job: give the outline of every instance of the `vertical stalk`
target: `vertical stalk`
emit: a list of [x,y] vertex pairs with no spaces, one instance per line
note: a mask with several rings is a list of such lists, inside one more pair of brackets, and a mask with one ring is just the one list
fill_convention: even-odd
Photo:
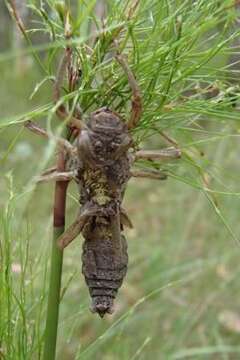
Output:
[[[57,243],[58,237],[64,232],[65,222],[65,217],[66,195],[68,184],[68,182],[56,182],[55,189],[53,217],[53,233],[52,248],[51,261],[50,280],[48,297],[48,301],[45,334],[44,351],[43,360],[55,360],[57,337],[59,311],[62,271],[63,255],[63,251],[58,248]],[[59,171],[64,171],[64,156],[61,151],[58,156],[58,162],[57,166]]]
[[[63,256],[63,251],[58,248],[57,244],[57,240],[64,231],[65,227],[65,216],[66,200],[68,181],[60,181],[55,184],[54,206],[53,213],[53,235],[51,255],[51,260],[50,277],[48,299],[44,345],[43,360],[54,360],[56,353],[57,334],[58,328],[60,298]],[[72,71],[70,66],[71,62],[71,49],[67,47],[65,56],[62,63],[59,68],[54,88],[54,101],[57,102],[60,97],[60,86],[65,73],[66,65],[68,65],[68,70]],[[31,41],[25,29],[24,23],[18,13],[15,0],[9,0],[7,3],[10,12],[15,20],[18,27],[29,45],[32,45]],[[72,34],[70,20],[70,15],[68,9],[63,9],[65,20],[65,38],[69,39]],[[61,172],[65,170],[65,162],[63,150],[59,150],[57,164],[57,170]],[[37,54],[33,52],[35,58],[43,70],[45,71],[45,69]],[[71,137],[71,133],[66,125],[66,131],[65,138]],[[63,112],[64,118],[68,118],[68,114],[65,111]]]
[[[63,250],[60,250],[57,245],[57,240],[64,231],[65,225],[65,216],[66,200],[68,181],[57,181],[55,187],[55,192],[53,216],[53,235],[52,248],[51,263],[50,278],[46,324],[45,334],[44,353],[43,360],[54,360],[56,353],[57,334],[58,328],[61,282],[63,258]],[[59,66],[54,87],[54,100],[56,104],[60,97],[60,89],[66,69],[68,74],[69,92],[74,91],[76,79],[72,84],[73,74],[73,69],[71,65],[72,55],[72,50],[68,45],[65,50],[65,54],[62,61]],[[65,165],[64,150],[59,150],[57,164],[57,171],[61,172],[65,172]],[[72,34],[71,29],[69,10],[65,14],[65,38],[69,40]],[[70,117],[64,106],[56,112],[61,119],[63,113],[65,119]],[[73,133],[67,125],[65,129],[65,138],[70,139]]]
[[[65,216],[66,200],[68,181],[57,181],[55,187],[55,191],[53,215],[53,234],[52,249],[51,262],[50,279],[47,311],[45,335],[44,351],[43,360],[55,360],[56,350],[58,325],[61,284],[63,257],[63,250],[60,250],[57,244],[57,240],[61,234],[63,234],[65,226]],[[54,87],[54,100],[56,104],[60,97],[60,89],[64,76],[67,66],[69,85],[69,91],[75,90],[71,88],[72,71],[71,62],[72,49],[67,46],[65,50],[65,54],[62,61],[59,66]],[[65,171],[65,165],[64,150],[59,150],[57,164],[57,171],[61,172]],[[71,35],[70,15],[68,11],[65,14],[65,38],[70,39]],[[62,111],[65,119],[70,116],[63,105],[61,109],[57,110],[58,117],[62,118]],[[64,137],[69,140],[71,136],[70,128],[66,125]]]

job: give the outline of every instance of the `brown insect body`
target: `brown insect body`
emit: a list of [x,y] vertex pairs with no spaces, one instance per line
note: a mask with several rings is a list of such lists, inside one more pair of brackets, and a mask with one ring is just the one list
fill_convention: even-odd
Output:
[[86,234],[85,241],[83,245],[82,263],[83,263],[82,271],[85,277],[85,280],[89,288],[89,290],[92,300],[91,310],[98,313],[102,318],[105,313],[113,313],[114,308],[113,303],[118,291],[126,274],[128,261],[126,238],[121,234],[121,248],[120,253],[117,252],[114,244],[115,240],[110,233],[108,224],[94,224],[93,229]]
[[[65,185],[74,178],[80,186],[80,212],[75,220],[58,239],[58,246],[62,250],[67,246],[82,232],[84,239],[82,261],[82,270],[92,298],[92,310],[102,316],[113,311],[113,301],[126,273],[128,260],[126,239],[123,234],[124,226],[132,227],[131,222],[121,206],[126,186],[130,177],[136,177],[149,178],[161,180],[166,179],[166,174],[160,170],[149,168],[134,169],[135,163],[140,160],[155,162],[160,160],[180,159],[181,151],[176,146],[176,142],[163,132],[163,137],[175,147],[156,151],[150,150],[134,151],[130,154],[127,150],[134,145],[129,131],[137,126],[140,120],[143,108],[140,88],[130,67],[125,56],[118,49],[117,41],[115,41],[116,53],[115,58],[127,76],[132,93],[130,118],[124,123],[118,114],[106,108],[100,109],[91,114],[87,124],[83,121],[81,112],[76,108],[73,114],[69,113],[66,107],[61,103],[56,112],[60,119],[68,120],[69,136],[76,139],[73,144],[65,139],[55,137],[60,150],[61,158],[64,162],[63,166],[57,166],[46,171],[38,178],[38,182],[53,180],[59,182],[64,181]],[[72,63],[72,49],[67,45],[64,57],[59,66],[54,87],[54,99],[57,104],[60,99],[60,93],[65,71],[67,66],[69,78],[69,90],[74,91],[77,84],[76,72]],[[50,137],[46,130],[29,120],[24,124],[28,129],[46,138]],[[61,209],[61,219],[64,218],[64,205]],[[65,203],[65,193],[61,198],[61,205]]]
[[131,145],[131,140],[126,126],[119,116],[106,108],[103,108],[92,114],[87,125],[87,129],[82,131],[78,139],[77,147],[79,159],[81,163],[78,175],[81,196],[80,201],[82,208],[91,211],[96,215],[89,217],[84,226],[82,232],[85,240],[83,245],[82,264],[82,270],[92,298],[92,303],[91,310],[103,317],[106,312],[113,313],[113,301],[126,273],[128,260],[126,239],[122,234],[123,228],[121,221],[121,205],[127,182],[130,177],[130,163],[128,150]]

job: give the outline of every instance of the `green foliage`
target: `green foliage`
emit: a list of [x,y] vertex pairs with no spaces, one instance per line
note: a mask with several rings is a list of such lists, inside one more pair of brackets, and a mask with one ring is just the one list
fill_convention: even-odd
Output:
[[[54,118],[55,106],[51,99],[51,88],[64,47],[68,44],[74,49],[74,60],[82,73],[77,91],[69,92],[65,83],[60,101],[72,110],[79,103],[86,119],[91,111],[103,106],[108,106],[117,111],[127,120],[129,113],[131,92],[126,78],[114,57],[113,39],[117,38],[122,52],[126,55],[140,85],[144,103],[144,113],[133,135],[138,146],[157,148],[170,144],[166,139],[172,139],[182,149],[182,159],[169,165],[161,164],[160,168],[167,172],[170,180],[168,184],[133,181],[128,192],[127,204],[137,229],[129,232],[130,269],[127,281],[120,296],[118,313],[112,320],[101,322],[89,313],[87,291],[80,276],[79,249],[76,243],[67,251],[64,271],[60,333],[58,348],[59,358],[74,359],[90,359],[96,356],[121,359],[154,358],[181,359],[202,357],[212,359],[216,356],[223,359],[240,356],[236,333],[231,336],[217,323],[218,316],[225,308],[221,298],[234,310],[238,293],[238,245],[239,177],[235,170],[238,166],[239,90],[237,77],[239,72],[231,64],[231,57],[238,55],[239,49],[235,45],[240,31],[235,25],[237,12],[230,0],[189,1],[141,0],[132,15],[127,16],[135,1],[107,1],[107,16],[104,26],[94,13],[96,1],[81,1],[71,2],[72,9],[68,29],[72,34],[71,40],[66,40],[64,22],[70,2],[40,1],[28,0],[28,5],[35,20],[26,31],[27,46],[21,51],[11,50],[0,54],[0,69],[5,85],[0,88],[3,113],[0,122],[2,178],[0,182],[2,194],[0,258],[1,262],[0,285],[0,353],[4,359],[40,359],[43,351],[43,335],[46,304],[47,265],[49,250],[48,242],[50,229],[49,216],[51,209],[51,189],[46,185],[35,190],[34,176],[40,173],[54,157],[54,143],[45,144],[22,131],[22,125],[27,118],[42,123],[52,132],[61,131],[61,124]],[[17,78],[12,70],[15,58],[21,54],[26,56],[33,55],[36,60],[26,79]],[[77,196],[72,188],[69,194],[69,218],[75,213]],[[25,159],[17,147],[20,142],[30,145],[31,155]],[[41,36],[41,43],[36,42],[35,36]],[[154,166],[146,161],[143,166]],[[91,33],[94,26],[96,33]]]

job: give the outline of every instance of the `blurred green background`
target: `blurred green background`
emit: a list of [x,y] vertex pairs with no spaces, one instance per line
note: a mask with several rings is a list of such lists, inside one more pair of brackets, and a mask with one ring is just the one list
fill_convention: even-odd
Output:
[[[127,276],[116,300],[116,310],[114,314],[103,319],[91,314],[88,308],[90,300],[81,272],[81,236],[66,250],[64,256],[63,287],[64,291],[61,307],[57,359],[197,359],[240,359],[240,289],[239,285],[240,267],[239,235],[240,229],[239,215],[240,211],[239,190],[239,156],[240,150],[238,121],[225,121],[218,124],[206,121],[204,129],[212,133],[200,135],[193,140],[198,144],[197,162],[207,164],[206,182],[210,189],[216,189],[226,194],[217,193],[214,199],[202,188],[198,189],[176,178],[187,175],[194,178],[194,169],[181,162],[174,164],[175,178],[170,176],[167,181],[160,182],[146,179],[134,179],[130,181],[124,203],[134,224],[134,229],[126,231],[129,249],[129,268]],[[32,181],[50,162],[54,163],[54,153],[48,161],[50,151],[48,143],[30,133],[20,125],[0,127],[0,147],[1,169],[0,183],[1,231],[1,272],[8,261],[8,290],[4,294],[12,298],[6,302],[11,310],[11,329],[9,336],[13,355],[8,355],[5,343],[0,339],[0,358],[7,359],[38,359],[40,355],[45,317],[49,256],[51,240],[52,206],[54,184],[49,183],[35,186]],[[2,61],[13,49],[24,46],[8,13],[5,4],[1,3],[0,18],[1,53],[0,72],[0,124],[50,102],[52,89],[46,83],[31,100],[30,95],[42,76],[31,56],[16,56]],[[67,222],[71,223],[77,211],[77,197],[76,186],[72,183],[68,198]],[[164,145],[160,135],[155,135],[143,143],[145,148],[158,148]],[[5,304],[3,299],[0,309],[0,326],[2,337],[6,329]],[[180,135],[180,147],[189,147],[193,139]],[[215,66],[226,59],[219,57]],[[17,342],[23,345],[22,354]],[[45,126],[44,117],[39,123]]]

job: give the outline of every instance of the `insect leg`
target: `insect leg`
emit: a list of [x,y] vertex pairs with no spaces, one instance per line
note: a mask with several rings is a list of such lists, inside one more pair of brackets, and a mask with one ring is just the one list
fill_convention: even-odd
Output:
[[77,218],[60,237],[58,240],[58,244],[59,248],[63,250],[66,246],[70,243],[79,235],[82,230],[88,219],[88,217],[84,215],[79,215]]
[[53,139],[57,143],[58,149],[64,153],[66,165],[65,163],[65,171],[57,171],[57,167],[53,167],[47,170],[39,176],[36,177],[36,182],[59,181],[70,181],[75,178],[76,180],[77,174],[77,170],[72,171],[72,167],[68,168],[68,159],[73,159],[77,158],[77,153],[76,155],[77,148],[64,138],[56,137],[50,134],[44,129],[39,126],[30,120],[25,123],[25,127],[34,133],[43,137],[47,139]]
[[121,225],[125,226],[129,228],[133,228],[133,225],[125,209],[121,207],[120,210],[120,221]]
[[66,152],[70,154],[75,151],[75,147],[68,141],[65,139],[58,137],[53,136],[50,134],[44,129],[40,127],[40,126],[29,120],[23,125],[26,127],[26,128],[34,133],[43,137],[47,139],[54,139],[59,147],[65,151]]
[[131,171],[130,172],[132,177],[138,177],[154,179],[159,180],[163,180],[167,179],[167,175],[165,173],[158,170],[150,169],[146,169],[142,170],[138,169],[131,169]]
[[100,209],[94,205],[88,204],[88,203],[84,206],[84,210],[81,210],[81,211],[77,218],[59,238],[58,241],[58,245],[60,249],[63,249],[75,239],[80,233],[83,229],[84,227],[91,217],[98,215],[101,213],[101,209]]
[[[65,120],[69,118],[69,123],[70,127],[77,129],[78,129],[79,133],[83,127],[84,126],[82,120],[78,118],[68,112],[66,108],[63,104],[58,104],[60,101],[61,87],[67,67],[72,69],[71,64],[71,50],[68,46],[65,51],[64,55],[59,65],[54,85],[53,92],[54,102],[58,105],[56,111],[57,116],[62,119]],[[72,85],[70,91],[74,90],[74,86]],[[78,81],[76,77],[74,85]]]
[[[157,150],[142,150],[138,151],[133,155],[132,162],[139,160],[157,161],[158,160],[163,161],[167,161],[181,158],[181,150],[177,148],[172,147],[170,148],[163,149]],[[132,169],[130,174],[134,177],[142,177],[156,179],[160,180],[164,180],[168,177],[165,173],[158,170],[150,169]]]
[[[134,128],[137,124],[141,116],[142,112],[142,101],[140,88],[132,71],[128,64],[127,60],[124,55],[122,55],[117,49],[117,53],[115,56],[116,59],[123,69],[126,75],[127,75],[128,81],[132,91],[132,105],[131,114],[130,118],[128,122],[128,128],[130,129]],[[115,43],[117,45],[116,40]]]
[[170,148],[163,149],[157,150],[141,150],[136,152],[134,156],[134,159],[135,161],[140,159],[151,160],[155,160],[166,161],[175,159],[179,159],[181,156],[181,150],[177,148],[172,147]]
[[24,127],[36,134],[48,139],[49,137],[49,135],[46,130],[42,128],[36,124],[32,121],[29,120],[24,123]]
[[36,177],[35,179],[37,183],[52,181],[70,181],[76,178],[77,174],[76,175],[76,171],[71,171],[61,172],[56,170],[56,168],[51,168],[53,169],[48,169],[46,172],[41,175]]
[[57,167],[56,166],[52,166],[54,167],[49,168],[42,173],[42,175],[48,175],[52,174],[52,173],[57,171]]

